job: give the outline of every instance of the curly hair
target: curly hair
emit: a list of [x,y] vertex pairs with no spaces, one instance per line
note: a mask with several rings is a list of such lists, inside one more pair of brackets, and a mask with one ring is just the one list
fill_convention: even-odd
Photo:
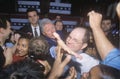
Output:
[[29,51],[29,55],[30,57],[34,57],[36,59],[46,59],[46,57],[49,53],[49,45],[47,41],[41,36],[42,37],[37,37],[30,40],[29,46],[29,50],[27,51]]

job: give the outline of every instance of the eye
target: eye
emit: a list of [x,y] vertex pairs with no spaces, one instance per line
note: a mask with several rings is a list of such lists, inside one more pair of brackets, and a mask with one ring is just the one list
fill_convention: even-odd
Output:
[[68,35],[68,39],[71,39],[70,35],[69,37]]
[[22,47],[26,47],[26,45],[22,45]]

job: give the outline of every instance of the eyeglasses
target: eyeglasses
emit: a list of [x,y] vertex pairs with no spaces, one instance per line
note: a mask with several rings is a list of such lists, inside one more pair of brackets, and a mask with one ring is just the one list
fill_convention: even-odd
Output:
[[72,43],[77,44],[82,44],[84,43],[79,40],[74,38],[73,38],[70,36],[68,36],[67,39],[69,42],[71,39]]

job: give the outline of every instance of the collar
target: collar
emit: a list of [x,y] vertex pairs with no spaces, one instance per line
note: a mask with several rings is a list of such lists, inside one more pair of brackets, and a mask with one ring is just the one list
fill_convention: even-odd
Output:
[[81,50],[76,53],[80,54],[83,53],[83,50]]
[[[74,56],[73,55],[71,59],[74,61],[76,61],[76,57]],[[80,54],[83,53],[83,50],[81,50],[76,53]]]
[[39,29],[39,25],[38,24],[35,28],[33,25],[31,25],[32,29],[37,28],[35,29]]

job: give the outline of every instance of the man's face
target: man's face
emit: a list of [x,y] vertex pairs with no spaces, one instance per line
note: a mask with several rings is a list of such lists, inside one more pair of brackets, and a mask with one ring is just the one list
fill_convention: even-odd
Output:
[[34,25],[38,24],[39,17],[36,12],[37,11],[31,11],[33,12],[28,12],[27,16],[28,14],[28,19],[32,25]]
[[66,40],[66,44],[72,51],[77,52],[78,52],[86,47],[85,44],[85,42],[84,44],[82,40],[83,38],[85,33],[85,29],[77,28],[78,29],[74,29],[69,35]]
[[47,25],[46,23],[43,29],[44,30],[43,35],[44,35],[49,38],[55,39],[55,36],[54,38],[53,34],[56,30],[55,31],[55,26],[53,24],[49,23]]
[[9,38],[9,36],[12,31],[11,32],[11,27],[10,22],[7,21],[7,28],[5,29],[3,29],[3,34],[5,35],[3,35],[5,39]]
[[57,22],[55,26],[56,30],[62,30],[63,29],[63,25],[62,22]]
[[101,29],[102,28],[104,32],[106,32],[110,31],[112,24],[111,25],[111,20],[103,20],[101,25]]

